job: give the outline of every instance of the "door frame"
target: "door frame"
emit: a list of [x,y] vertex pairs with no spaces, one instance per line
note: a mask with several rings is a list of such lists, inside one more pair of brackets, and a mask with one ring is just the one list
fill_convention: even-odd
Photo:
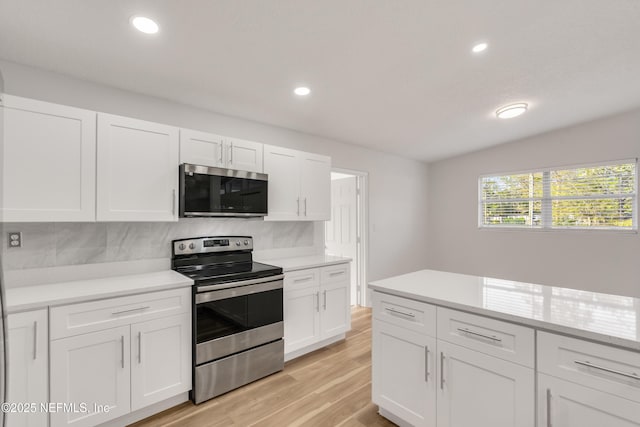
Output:
[[[359,289],[357,305],[366,306],[372,306],[369,300],[368,283],[367,279],[368,275],[369,241],[369,208],[368,185],[368,172],[344,168],[332,167],[331,172],[342,173],[352,175],[356,177],[356,188],[358,197],[356,204],[357,239],[357,258],[352,264],[351,274],[356,274],[357,280],[356,282]],[[324,234],[326,240],[326,231]]]

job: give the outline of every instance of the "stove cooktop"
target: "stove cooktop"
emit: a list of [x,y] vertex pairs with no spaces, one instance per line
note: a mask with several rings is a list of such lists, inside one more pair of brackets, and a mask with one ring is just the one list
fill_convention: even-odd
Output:
[[205,265],[195,265],[180,267],[176,268],[176,271],[194,280],[196,286],[201,285],[208,285],[218,283],[227,283],[233,281],[239,281],[257,278],[262,278],[282,274],[282,268],[257,262],[251,262],[247,263],[238,263]]

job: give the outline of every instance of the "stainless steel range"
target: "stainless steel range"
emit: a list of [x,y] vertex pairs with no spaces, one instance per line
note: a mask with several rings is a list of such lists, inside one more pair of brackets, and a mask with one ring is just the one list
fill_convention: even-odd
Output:
[[284,369],[283,318],[283,276],[281,268],[252,261],[253,238],[243,236],[225,236],[183,239],[172,241],[172,268],[194,280],[193,295],[193,388],[190,398],[197,404],[268,375]]

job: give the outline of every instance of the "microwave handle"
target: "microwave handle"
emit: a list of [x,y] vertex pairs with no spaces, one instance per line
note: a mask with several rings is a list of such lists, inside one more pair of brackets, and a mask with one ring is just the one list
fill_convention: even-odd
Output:
[[176,216],[175,215],[176,201],[176,191],[174,188],[172,191],[172,215]]

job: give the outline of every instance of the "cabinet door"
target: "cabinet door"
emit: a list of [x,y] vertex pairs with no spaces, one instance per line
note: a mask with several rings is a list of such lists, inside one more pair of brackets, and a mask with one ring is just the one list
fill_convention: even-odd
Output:
[[180,129],[180,163],[187,163],[215,167],[223,167],[224,163],[223,154],[223,138],[222,136],[186,129]]
[[178,149],[179,145],[178,129],[170,126],[100,113],[98,117],[97,164],[97,221],[177,221]]
[[321,286],[321,309],[321,339],[332,337],[344,333],[350,329],[350,285],[349,281],[341,281],[327,284],[323,283]]
[[[35,311],[8,315],[7,321],[8,327],[8,351],[7,377],[8,383],[7,402],[16,403],[34,403],[39,404],[48,402],[48,364],[47,309]],[[7,413],[7,425],[11,427],[25,427],[48,426],[48,417],[46,412],[40,411],[39,405],[37,411],[28,413]]]
[[315,343],[320,339],[319,315],[320,313],[320,300],[318,287],[309,287],[301,289],[285,290],[284,313],[284,331],[285,353],[289,353]]
[[227,138],[226,142],[227,146],[227,166],[228,168],[261,173],[263,172],[263,144],[255,142],[238,139],[233,139]]
[[457,427],[480,426],[503,427],[534,427],[534,373],[533,369],[446,342],[438,340],[438,384],[437,411],[438,427]]
[[310,220],[330,220],[331,216],[331,163],[329,157],[306,153],[301,153],[300,168],[301,174],[300,178],[301,186],[301,219]]
[[191,318],[189,314],[185,314],[131,325],[131,346],[133,350],[131,356],[131,410],[133,411],[190,390],[191,386]]
[[383,409],[389,412],[414,426],[426,426],[431,427],[436,425],[436,376],[435,371],[436,339],[382,321],[374,320],[372,334],[372,401]]
[[632,401],[594,389],[543,374],[538,374],[538,427],[545,427],[551,426],[558,427],[636,427],[640,426],[640,403]]
[[[130,411],[130,338],[129,325],[101,331],[52,341],[50,346],[51,362],[51,373],[50,380],[51,402],[61,402],[74,404],[78,411],[50,413],[51,427],[71,425],[77,427],[93,426],[126,414]],[[86,404],[87,411],[82,411],[82,404]]]
[[4,191],[3,222],[58,222],[95,221],[96,112],[16,97],[3,95],[4,123],[4,154],[3,158],[4,176]]
[[298,155],[296,151],[283,148],[266,145],[264,147],[264,173],[268,174],[268,211],[269,215],[265,217],[265,220],[298,220],[299,216],[301,203],[299,194],[300,190]]

